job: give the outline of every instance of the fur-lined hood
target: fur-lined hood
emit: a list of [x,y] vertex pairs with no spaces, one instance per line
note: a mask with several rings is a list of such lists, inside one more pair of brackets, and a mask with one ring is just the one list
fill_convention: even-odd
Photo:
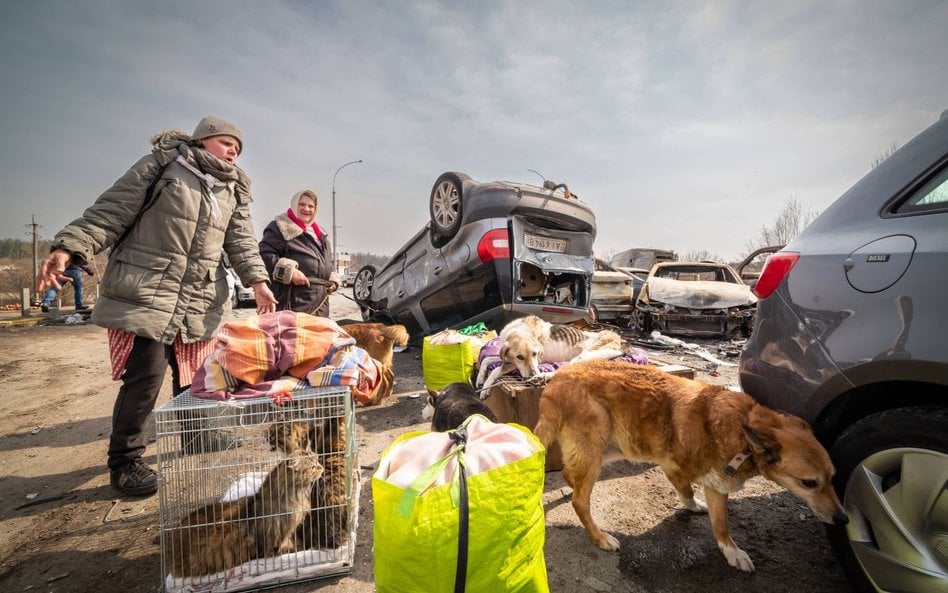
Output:
[[177,149],[179,145],[183,143],[187,144],[190,139],[190,133],[181,130],[169,129],[160,132],[154,135],[149,139],[149,143],[153,146],[153,151],[165,151]]
[[298,237],[303,234],[304,230],[292,220],[289,217],[285,212],[284,212],[277,215],[274,219],[274,221],[284,240],[290,241]]

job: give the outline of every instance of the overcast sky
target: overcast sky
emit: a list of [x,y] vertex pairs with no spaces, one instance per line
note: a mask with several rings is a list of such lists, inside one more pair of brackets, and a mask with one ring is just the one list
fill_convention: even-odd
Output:
[[27,238],[34,215],[43,238],[50,238],[150,149],[146,139],[163,128],[191,129],[206,114],[220,115],[242,127],[246,146],[239,163],[254,180],[253,215],[258,234],[300,188],[313,188],[320,194],[319,224],[331,228],[333,175],[343,163],[363,159],[337,173],[335,184],[339,250],[391,254],[427,222],[430,186],[443,171],[461,171],[478,180],[541,181],[529,168],[568,186],[593,208],[598,217],[597,255],[636,246],[705,251],[734,259],[791,198],[818,212],[871,169],[871,163],[894,144],[902,145],[948,109],[948,2],[929,0],[852,1],[552,1],[528,2],[342,1],[338,2],[186,1],[139,2],[7,0],[0,25],[0,238]]

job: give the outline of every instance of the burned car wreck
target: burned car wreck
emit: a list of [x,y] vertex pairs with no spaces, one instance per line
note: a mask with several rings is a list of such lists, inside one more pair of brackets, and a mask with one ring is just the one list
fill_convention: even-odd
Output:
[[663,333],[699,337],[722,337],[749,336],[753,328],[757,299],[735,270],[726,264],[706,262],[667,262],[656,264],[652,269],[635,302],[634,317],[637,330],[647,333],[657,330]]
[[541,186],[505,181],[479,182],[460,172],[445,172],[434,182],[429,199],[430,222],[403,245],[383,267],[365,266],[357,272],[352,291],[364,319],[405,324],[414,341],[445,328],[458,328],[480,322],[496,330],[513,318],[532,314],[560,324],[582,319],[590,306],[590,289],[594,266],[592,250],[597,224],[591,208],[572,194],[566,185],[547,181]]

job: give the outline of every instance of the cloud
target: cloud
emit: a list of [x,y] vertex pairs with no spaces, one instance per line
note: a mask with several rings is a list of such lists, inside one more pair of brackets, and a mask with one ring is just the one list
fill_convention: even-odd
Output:
[[457,169],[480,179],[539,180],[528,168],[568,185],[593,205],[600,220],[597,251],[617,250],[644,243],[657,247],[706,250],[733,258],[791,195],[820,210],[869,169],[870,162],[894,142],[903,144],[944,110],[947,83],[941,73],[947,43],[939,26],[948,20],[948,4],[921,2],[659,2],[386,3],[362,1],[309,4],[293,2],[176,2],[158,5],[113,3],[13,3],[0,29],[3,131],[0,159],[4,213],[0,236],[18,236],[35,213],[49,236],[74,217],[147,149],[146,138],[162,127],[190,128],[203,115],[217,112],[242,126],[248,143],[240,162],[254,179],[254,214],[258,230],[302,187],[315,187],[321,196],[319,223],[330,228],[332,176],[343,162],[364,160],[337,175],[337,224],[344,250],[392,253],[426,222],[430,186],[442,171]]

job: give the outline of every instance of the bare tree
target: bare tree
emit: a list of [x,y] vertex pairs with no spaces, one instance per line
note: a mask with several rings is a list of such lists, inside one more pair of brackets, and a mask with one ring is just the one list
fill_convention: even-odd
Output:
[[756,237],[748,241],[745,245],[745,255],[759,248],[774,245],[784,245],[788,243],[794,238],[816,217],[818,213],[805,208],[801,202],[795,197],[791,196],[787,199],[783,208],[771,224],[763,226]]
[[615,249],[610,249],[599,255],[599,258],[608,263],[617,252]]
[[700,250],[694,249],[685,253],[682,257],[681,261],[690,262],[697,262],[708,261],[719,262],[723,261],[718,255],[705,250]]
[[882,154],[872,161],[871,165],[871,169],[873,169],[879,165],[890,156],[898,150],[899,146],[897,142],[893,141],[893,142]]
[[386,264],[392,256],[373,254],[366,252],[355,252],[350,254],[350,269],[358,271],[362,267],[366,265],[373,265],[377,267],[380,267]]
[[[788,243],[794,238],[817,216],[818,212],[806,209],[794,195],[787,199],[783,208],[771,225],[762,227],[757,236],[746,242],[744,256],[759,248],[774,245],[784,245]],[[891,145],[885,149],[883,153],[871,162],[871,168],[875,168],[899,149],[899,144],[893,140]]]

